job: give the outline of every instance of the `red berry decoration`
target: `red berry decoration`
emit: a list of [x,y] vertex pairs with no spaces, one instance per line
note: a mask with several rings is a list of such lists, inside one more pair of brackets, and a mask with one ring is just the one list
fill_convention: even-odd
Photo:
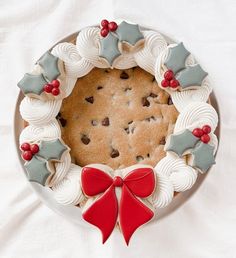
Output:
[[193,135],[199,138],[204,135],[204,133],[202,129],[201,128],[198,128],[194,129],[192,133],[193,133]]
[[39,151],[39,146],[36,144],[32,144],[30,147],[31,153],[34,154],[38,153]]
[[211,131],[211,127],[208,125],[204,125],[202,128],[202,129],[205,134],[209,134]]
[[174,78],[174,74],[172,70],[167,70],[164,74],[164,78],[169,81],[173,79]]
[[107,28],[109,23],[108,20],[104,19],[101,21],[101,25],[103,28]]
[[59,80],[53,80],[51,83],[54,88],[58,88],[60,85],[60,84]]
[[210,140],[210,136],[207,134],[203,134],[205,135],[201,136],[201,141],[204,143],[208,143]]
[[116,30],[118,26],[116,23],[117,22],[110,22],[108,25],[108,29],[111,31],[116,31]]
[[102,37],[106,37],[108,35],[109,31],[107,28],[102,28],[104,29],[101,29],[100,33]]
[[45,84],[43,88],[46,93],[51,93],[53,88],[53,85],[48,83],[49,84]]
[[25,142],[26,143],[22,143],[20,147],[21,150],[24,151],[29,151],[30,149],[30,144]]
[[22,157],[23,159],[28,161],[31,160],[33,155],[32,155],[31,151],[25,151],[24,153],[23,151]]
[[179,85],[179,81],[175,79],[172,79],[170,82],[170,87],[173,88],[177,88]]
[[173,71],[171,70],[167,70],[164,74],[164,79],[161,83],[162,86],[165,87],[170,87],[174,89],[176,89],[179,85],[179,81],[175,79],[175,76]]
[[53,88],[51,93],[55,96],[58,96],[60,93],[60,89],[58,88]]
[[167,80],[165,79],[161,81],[161,86],[165,88],[170,86],[170,82]]

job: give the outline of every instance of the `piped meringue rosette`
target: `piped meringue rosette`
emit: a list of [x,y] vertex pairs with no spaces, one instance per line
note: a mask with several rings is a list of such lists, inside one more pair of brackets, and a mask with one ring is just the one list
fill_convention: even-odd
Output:
[[[183,44],[169,44],[161,34],[152,30],[141,29],[138,25],[125,22],[118,24],[103,20],[101,27],[89,27],[81,30],[78,34],[75,44],[66,42],[57,44],[51,51],[46,53],[37,63],[32,73],[26,74],[18,84],[25,96],[20,105],[20,112],[22,117],[28,124],[21,133],[19,141],[29,180],[51,188],[58,203],[65,205],[78,205],[86,207],[83,211],[84,217],[90,223],[95,225],[102,230],[104,242],[111,232],[101,225],[102,221],[91,221],[91,212],[97,210],[96,201],[104,200],[103,191],[111,191],[109,202],[118,194],[123,201],[120,207],[126,207],[124,197],[131,199],[136,210],[142,209],[145,219],[136,225],[133,225],[134,229],[150,220],[155,209],[165,207],[173,200],[174,192],[182,192],[191,188],[197,180],[198,172],[204,173],[215,163],[214,156],[216,152],[218,142],[214,132],[218,123],[218,115],[212,106],[207,103],[212,89],[207,73],[203,70]],[[106,168],[98,172],[99,165],[93,167],[93,172],[106,179],[111,184],[104,185],[99,181],[98,193],[86,188],[90,184],[82,177],[85,172],[87,180],[97,180],[96,177],[92,178],[87,170],[72,163],[68,148],[61,138],[61,130],[56,118],[62,104],[63,99],[70,95],[78,78],[87,75],[94,67],[103,68],[127,69],[138,66],[155,76],[159,86],[169,93],[176,108],[179,112],[173,134],[169,136],[165,146],[166,156],[152,169],[140,167],[139,165],[126,176],[122,176],[121,172]],[[119,219],[113,223],[118,223],[127,243],[133,232],[127,231],[125,218],[133,214],[119,209]],[[143,176],[150,183],[156,183],[148,192],[144,192],[139,189],[143,183],[136,187],[128,182]],[[118,191],[115,187],[122,187],[122,191]],[[128,197],[127,190],[132,192]],[[107,207],[107,211],[114,212]]]

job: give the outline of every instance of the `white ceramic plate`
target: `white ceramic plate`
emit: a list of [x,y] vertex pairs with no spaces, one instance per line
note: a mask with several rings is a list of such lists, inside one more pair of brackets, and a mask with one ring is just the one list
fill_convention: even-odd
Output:
[[[81,213],[81,209],[77,207],[70,205],[65,206],[58,204],[55,200],[53,196],[53,192],[49,188],[41,186],[41,185],[33,182],[29,182],[32,188],[37,194],[42,201],[44,203],[51,209],[57,213],[64,217],[68,220],[74,223],[84,226],[89,226],[82,218]],[[203,175],[199,175],[197,180],[193,187],[189,190],[184,192],[177,195],[174,199],[166,208],[158,209],[156,218],[152,221],[149,225],[155,221],[163,219],[178,208],[185,202],[195,193],[202,183],[206,177],[209,171]],[[20,103],[23,98],[24,97],[22,93],[19,93],[16,103],[15,109],[14,124],[15,144],[18,151],[18,155],[19,161],[22,166],[22,171],[26,177],[27,173],[24,167],[24,162],[21,158],[21,153],[19,149],[19,136],[24,127],[23,121],[20,115],[19,108]],[[77,37],[78,31],[57,43],[71,41]],[[213,93],[211,96],[211,103],[218,113],[219,109],[214,95]],[[220,122],[216,131],[216,134],[219,140],[219,134]],[[169,42],[174,42],[167,37],[165,38]]]

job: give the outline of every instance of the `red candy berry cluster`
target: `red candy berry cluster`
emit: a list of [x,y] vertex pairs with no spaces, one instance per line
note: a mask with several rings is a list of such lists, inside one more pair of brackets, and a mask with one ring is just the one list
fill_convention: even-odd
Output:
[[36,144],[30,144],[26,142],[22,144],[21,143],[20,149],[21,149],[23,153],[22,154],[22,158],[25,160],[30,161],[32,158],[34,154],[38,153],[39,149],[39,146]]
[[209,133],[211,132],[211,127],[209,125],[205,125],[201,128],[197,128],[192,131],[193,135],[199,138],[200,138],[200,139],[203,143],[207,143],[211,140],[210,139]]
[[102,37],[106,37],[108,35],[109,31],[117,31],[115,30],[119,27],[118,26],[115,21],[110,22],[107,20],[105,19],[101,21],[101,28],[102,26],[100,33]]
[[49,93],[50,93],[55,96],[59,95],[60,94],[60,90],[59,88],[60,84],[59,80],[54,80],[50,83],[45,84],[43,88],[44,90],[44,92]]
[[176,89],[179,85],[179,81],[175,79],[174,72],[171,70],[167,70],[164,74],[164,78],[161,82],[162,87],[166,88],[168,87],[172,87],[170,88]]

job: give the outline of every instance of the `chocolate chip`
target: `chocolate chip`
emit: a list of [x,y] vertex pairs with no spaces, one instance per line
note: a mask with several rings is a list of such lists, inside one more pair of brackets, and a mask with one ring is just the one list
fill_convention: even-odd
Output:
[[133,123],[133,121],[131,121],[127,123],[129,124],[129,125]]
[[102,86],[98,86],[97,89],[98,90],[100,90],[104,88]]
[[65,119],[61,117],[60,116],[59,121],[62,127],[65,127],[67,123],[67,119],[66,121]]
[[61,112],[59,112],[56,117],[56,119],[60,118],[61,116]]
[[169,97],[168,100],[168,105],[172,105],[173,103],[171,97]]
[[124,71],[120,74],[120,78],[123,79],[128,79],[129,77],[129,75],[125,72]]
[[115,158],[119,156],[119,151],[115,149],[112,149],[112,152],[110,154],[111,158]]
[[136,156],[136,159],[138,162],[144,160],[143,156]]
[[92,120],[91,123],[94,127],[95,126],[99,124],[98,123],[96,120]]
[[143,97],[142,100],[142,105],[148,107],[150,106],[150,102],[148,101],[147,97]]
[[150,158],[150,154],[148,152],[147,157]]
[[109,118],[107,117],[102,120],[102,125],[105,126],[109,126],[110,125],[109,120]]
[[150,93],[150,95],[149,96],[153,98],[157,98],[155,97],[159,96],[154,93]]
[[131,88],[127,87],[129,88],[127,88],[123,91],[127,92],[133,89]]
[[130,132],[128,127],[123,129],[127,132],[125,133],[129,134]]
[[109,73],[109,70],[107,69],[105,69],[105,73]]
[[160,140],[159,144],[161,145],[165,145],[166,143],[165,137],[163,136]]
[[90,140],[86,135],[82,135],[81,140],[85,145],[88,145],[90,141]]
[[152,80],[152,82],[155,82],[155,77],[153,77]]
[[94,103],[94,97],[93,96],[85,98],[86,101],[92,104]]
[[152,120],[155,121],[157,119],[153,116],[146,118],[145,120],[149,122]]

